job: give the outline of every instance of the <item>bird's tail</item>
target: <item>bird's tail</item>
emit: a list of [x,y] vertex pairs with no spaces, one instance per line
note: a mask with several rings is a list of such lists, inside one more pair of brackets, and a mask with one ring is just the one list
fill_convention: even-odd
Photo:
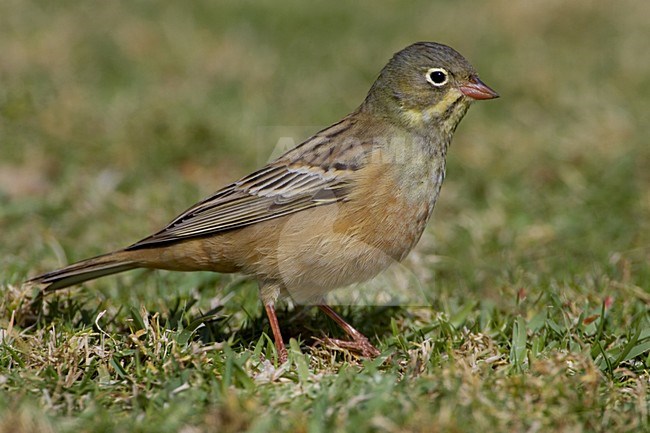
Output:
[[43,288],[43,292],[50,292],[90,280],[140,267],[141,265],[131,259],[129,251],[117,251],[81,261],[53,271],[34,277],[27,281],[27,284],[40,285],[48,285]]

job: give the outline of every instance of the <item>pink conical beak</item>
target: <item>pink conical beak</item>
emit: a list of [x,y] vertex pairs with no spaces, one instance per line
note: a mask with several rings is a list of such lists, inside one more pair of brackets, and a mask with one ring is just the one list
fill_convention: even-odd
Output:
[[484,100],[497,98],[499,97],[498,93],[497,93],[481,81],[477,76],[472,76],[470,80],[463,84],[459,85],[459,90],[466,96],[476,100]]

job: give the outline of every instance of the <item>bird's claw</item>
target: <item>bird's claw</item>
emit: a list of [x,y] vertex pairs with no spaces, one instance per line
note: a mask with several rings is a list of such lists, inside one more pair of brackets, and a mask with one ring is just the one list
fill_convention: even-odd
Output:
[[323,343],[328,346],[332,346],[336,348],[348,350],[358,354],[366,358],[375,358],[379,356],[381,352],[370,343],[366,337],[360,337],[353,340],[347,340],[333,339],[327,337],[323,339]]

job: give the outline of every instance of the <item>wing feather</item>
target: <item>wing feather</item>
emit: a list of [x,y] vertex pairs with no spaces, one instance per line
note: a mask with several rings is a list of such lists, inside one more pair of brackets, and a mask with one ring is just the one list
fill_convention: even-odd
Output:
[[204,236],[249,225],[300,211],[312,207],[334,203],[345,199],[347,195],[346,181],[340,172],[328,172],[321,170],[276,166],[272,168],[268,166],[224,188],[205,200],[192,207],[172,221],[169,225],[157,233],[132,245],[127,249],[132,249],[194,237]]
[[[361,162],[372,149],[372,140],[361,140],[354,142],[344,137],[362,137],[364,129],[359,130],[358,123],[353,116],[348,116],[339,122],[323,130],[263,168],[227,186],[185,211],[160,231],[134,244],[126,249],[133,249],[195,237],[204,236],[243,227],[317,206],[326,205],[346,200],[354,180],[352,174],[362,166]],[[336,154],[336,161],[332,160],[332,154]]]

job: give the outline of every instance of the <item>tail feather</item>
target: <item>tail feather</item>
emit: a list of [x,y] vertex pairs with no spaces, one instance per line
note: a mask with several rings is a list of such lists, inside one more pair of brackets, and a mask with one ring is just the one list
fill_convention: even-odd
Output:
[[90,280],[140,267],[139,264],[124,257],[120,252],[107,254],[78,262],[57,270],[52,271],[35,277],[27,281],[28,284],[40,285],[47,284],[43,291],[50,292]]

